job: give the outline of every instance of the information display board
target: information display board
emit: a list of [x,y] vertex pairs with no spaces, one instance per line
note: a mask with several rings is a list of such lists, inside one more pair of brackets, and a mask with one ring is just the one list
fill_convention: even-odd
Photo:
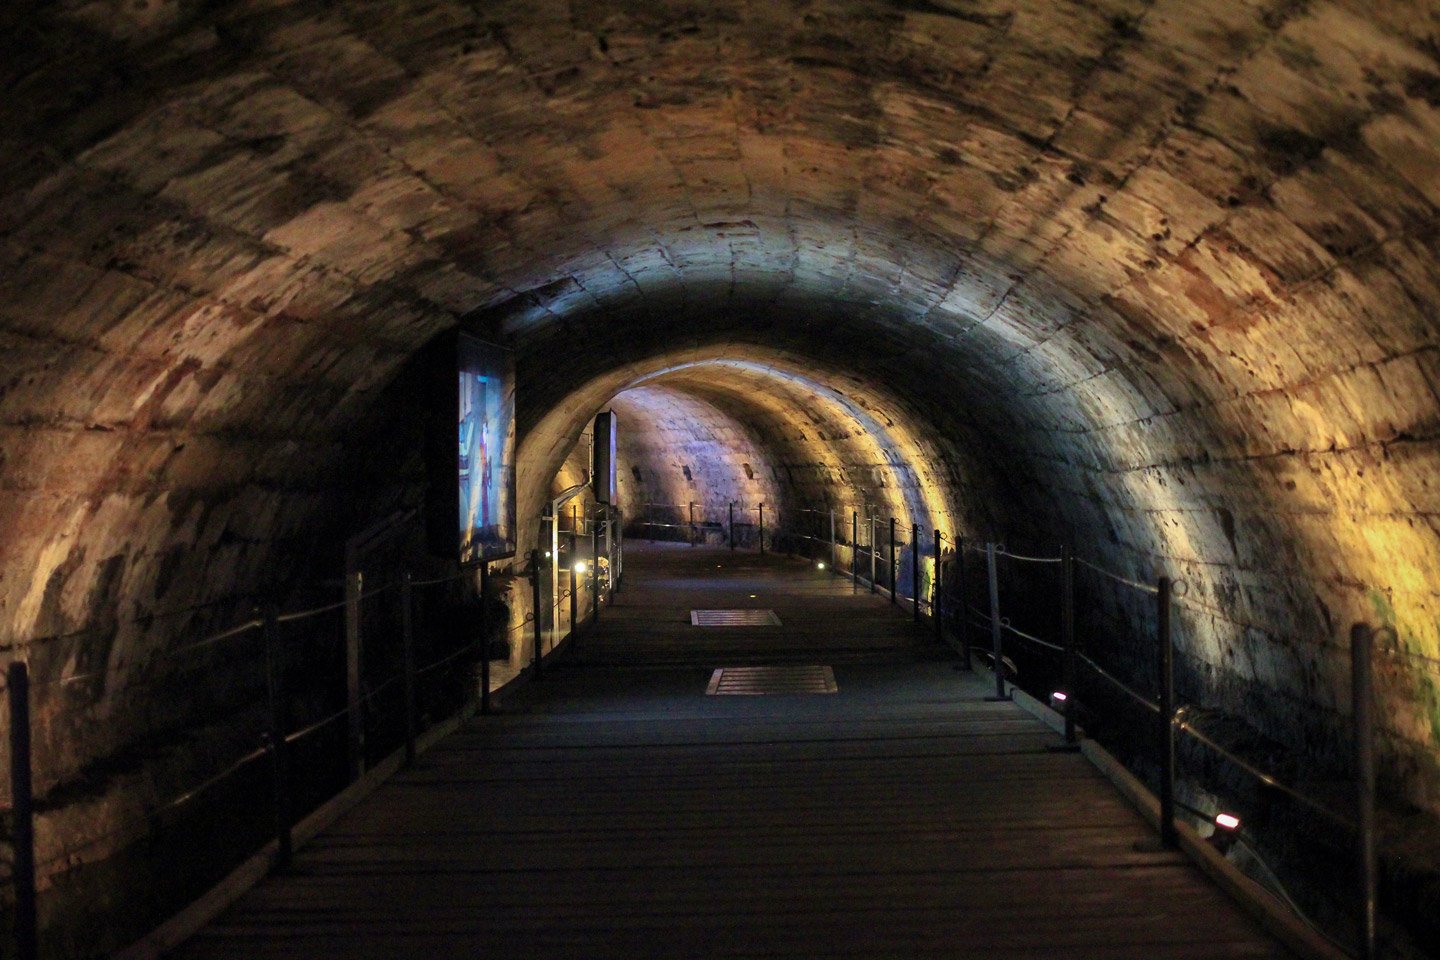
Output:
[[462,564],[511,556],[516,552],[516,474],[515,367],[513,351],[462,333],[457,342],[458,436],[459,558]]

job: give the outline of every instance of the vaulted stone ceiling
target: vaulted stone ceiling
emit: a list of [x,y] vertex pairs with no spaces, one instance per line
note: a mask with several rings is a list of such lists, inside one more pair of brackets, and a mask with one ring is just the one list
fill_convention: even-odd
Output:
[[[996,503],[994,523],[1064,537],[1131,575],[1166,568],[1223,611],[1192,622],[1184,649],[1271,732],[1298,742],[1345,714],[1344,628],[1356,618],[1394,623],[1407,656],[1385,674],[1390,785],[1440,807],[1437,395],[1436,203],[1440,203],[1440,13],[1432,3],[977,0],[683,3],[260,2],[196,5],[147,1],[5,5],[0,112],[0,628],[6,645],[63,671],[83,650],[47,639],[103,621],[247,593],[306,550],[307,531],[345,495],[341,453],[403,361],[434,335],[463,321],[520,349],[523,506],[534,509],[585,421],[625,386],[679,364],[720,359],[813,372],[819,383],[867,397],[929,433],[937,475],[993,485],[945,496]],[[165,638],[121,637],[99,659],[115,668]]]

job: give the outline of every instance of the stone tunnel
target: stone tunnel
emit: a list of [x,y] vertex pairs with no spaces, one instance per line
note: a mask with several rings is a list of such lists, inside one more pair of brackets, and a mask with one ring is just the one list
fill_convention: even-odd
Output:
[[[602,409],[618,412],[620,497],[630,538],[658,503],[668,524],[765,504],[778,523],[807,509],[870,510],[927,531],[1039,550],[1059,544],[1128,579],[1184,581],[1175,649],[1183,686],[1250,745],[1321,781],[1348,777],[1351,625],[1375,627],[1382,852],[1400,923],[1424,941],[1440,901],[1440,304],[1440,7],[1430,0],[875,0],[503,2],[17,2],[0,12],[0,648],[29,667],[40,855],[65,859],[42,876],[42,918],[56,957],[123,948],[216,878],[203,872],[120,921],[94,906],[125,886],[160,886],[153,830],[66,857],[66,850],[215,769],[258,701],[242,657],[215,656],[202,675],[170,673],[169,651],[245,617],[262,600],[292,605],[338,597],[346,539],[383,518],[424,510],[427,348],[458,328],[516,351],[518,558],[494,569],[495,608],[520,625],[528,598],[522,568],[548,501],[589,478],[589,426]],[[1143,648],[1134,599],[1118,588],[1090,595],[1121,651]],[[500,679],[532,659],[523,629]]]

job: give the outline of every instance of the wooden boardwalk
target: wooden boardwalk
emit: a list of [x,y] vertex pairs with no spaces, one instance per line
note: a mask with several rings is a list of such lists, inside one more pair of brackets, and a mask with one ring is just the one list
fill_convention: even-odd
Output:
[[[266,881],[179,951],[185,958],[697,958],[701,957],[1210,958],[1289,956],[1179,855],[1145,848],[1153,833],[1081,756],[1044,751],[1057,737],[1013,704],[984,702],[985,686],[962,672],[888,603],[799,562],[709,549],[631,549],[623,591],[571,657],[505,703],[502,715],[475,719],[373,795],[299,854],[292,871]],[[715,666],[786,662],[833,666],[838,693],[777,696],[705,696]],[[773,608],[781,626],[707,629],[689,626],[691,608]]]

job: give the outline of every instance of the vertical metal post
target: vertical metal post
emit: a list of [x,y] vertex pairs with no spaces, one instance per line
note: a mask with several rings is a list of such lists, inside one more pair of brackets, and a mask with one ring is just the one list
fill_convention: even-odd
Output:
[[607,579],[609,596],[612,600],[617,587],[619,569],[616,559],[616,527],[612,504],[604,504],[603,546],[604,554],[607,560]]
[[830,569],[835,571],[838,561],[838,547],[836,539],[836,521],[834,508],[829,508],[829,515]]
[[764,506],[763,502],[758,505],[758,531],[759,551],[762,556],[765,552],[764,537],[765,530],[764,527]]
[[992,542],[986,542],[986,555],[989,592],[993,658],[996,690],[993,700],[1007,700],[1011,698],[1005,692],[1004,679],[1003,643],[1000,613],[996,553],[996,545]]
[[405,738],[405,766],[413,766],[416,753],[417,713],[415,690],[415,668],[413,610],[413,576],[407,571],[402,574],[401,584],[403,683]]
[[273,605],[267,605],[261,614],[265,654],[267,699],[269,708],[269,729],[265,737],[270,755],[271,769],[272,809],[277,847],[276,867],[283,868],[288,866],[293,856],[292,815],[289,794],[288,746],[286,741],[287,717],[283,663],[279,632],[278,612]]
[[532,670],[535,679],[540,679],[542,672],[543,646],[543,621],[540,561],[540,552],[538,548],[531,550],[531,572],[533,622],[533,647]]
[[576,633],[576,629],[578,613],[578,583],[576,566],[579,561],[577,553],[578,545],[576,534],[573,529],[569,534],[568,543],[569,571],[569,605],[570,631],[573,639]]
[[911,580],[913,607],[912,613],[914,623],[920,623],[920,574],[919,543],[920,527],[916,524],[912,524],[911,542],[912,575]]
[[735,539],[734,520],[734,503],[732,500],[728,505],[728,527],[729,547],[733,552],[736,543]]
[[944,642],[942,617],[943,613],[942,586],[943,577],[942,556],[942,534],[939,528],[934,529],[932,591],[931,612],[936,643],[940,644]]
[[1374,631],[1367,624],[1355,624],[1351,630],[1353,731],[1356,774],[1358,829],[1357,863],[1360,892],[1359,955],[1363,960],[1376,958],[1378,863],[1376,800],[1376,774],[1374,728],[1374,695],[1372,669]]
[[689,515],[689,525],[690,543],[692,547],[697,546],[697,532],[695,520],[695,505],[692,500],[688,505]]
[[852,511],[852,522],[851,541],[852,555],[851,559],[852,587],[858,588],[859,579],[858,556],[858,511]]
[[549,622],[548,639],[548,649],[554,651],[560,640],[559,608],[558,608],[560,585],[559,567],[560,549],[560,516],[552,504],[545,522],[549,529],[549,547],[545,555],[549,561],[548,566],[549,600],[546,610],[546,617]]
[[624,547],[624,534],[623,513],[618,506],[611,505],[612,514],[612,567],[610,579],[612,594],[620,592],[623,581]]
[[970,627],[967,606],[967,581],[965,555],[965,537],[957,536],[955,541],[956,591],[957,626],[961,648],[963,670],[973,670],[973,664],[970,635]]
[[480,713],[487,716],[491,711],[490,682],[490,667],[491,659],[489,613],[487,590],[488,586],[488,561],[482,561],[480,565],[480,582],[479,586],[481,647]]
[[1061,585],[1061,635],[1063,650],[1063,688],[1066,698],[1064,703],[1065,743],[1073,745],[1078,742],[1074,712],[1077,696],[1076,686],[1077,680],[1074,626],[1074,560],[1072,547],[1067,542],[1062,548]]
[[892,604],[898,603],[898,559],[896,547],[896,532],[897,520],[893,515],[889,520],[889,551],[887,565],[888,569],[887,573],[890,590],[890,600]]
[[876,515],[871,513],[868,524],[869,530],[870,592],[873,594],[877,592],[877,561],[876,538]]
[[1161,736],[1160,831],[1162,845],[1168,848],[1178,848],[1178,834],[1175,823],[1176,745],[1174,735],[1174,680],[1173,647],[1171,632],[1172,583],[1169,577],[1162,576],[1158,581],[1157,598],[1159,665],[1159,731]]
[[13,922],[13,930],[17,960],[35,960],[38,953],[38,937],[34,845],[33,775],[32,767],[29,679],[27,662],[17,661],[9,664],[6,675],[10,715],[10,779],[12,802],[12,832],[13,852],[12,875],[15,902]]
[[362,646],[361,625],[361,606],[363,590],[363,574],[356,570],[348,573],[345,583],[346,684],[348,716],[348,749],[351,780],[358,780],[365,772],[365,731],[361,697]]
[[601,584],[599,572],[600,545],[601,541],[600,527],[597,515],[597,521],[592,529],[592,561],[591,565],[592,583],[592,623],[598,622],[601,597]]

